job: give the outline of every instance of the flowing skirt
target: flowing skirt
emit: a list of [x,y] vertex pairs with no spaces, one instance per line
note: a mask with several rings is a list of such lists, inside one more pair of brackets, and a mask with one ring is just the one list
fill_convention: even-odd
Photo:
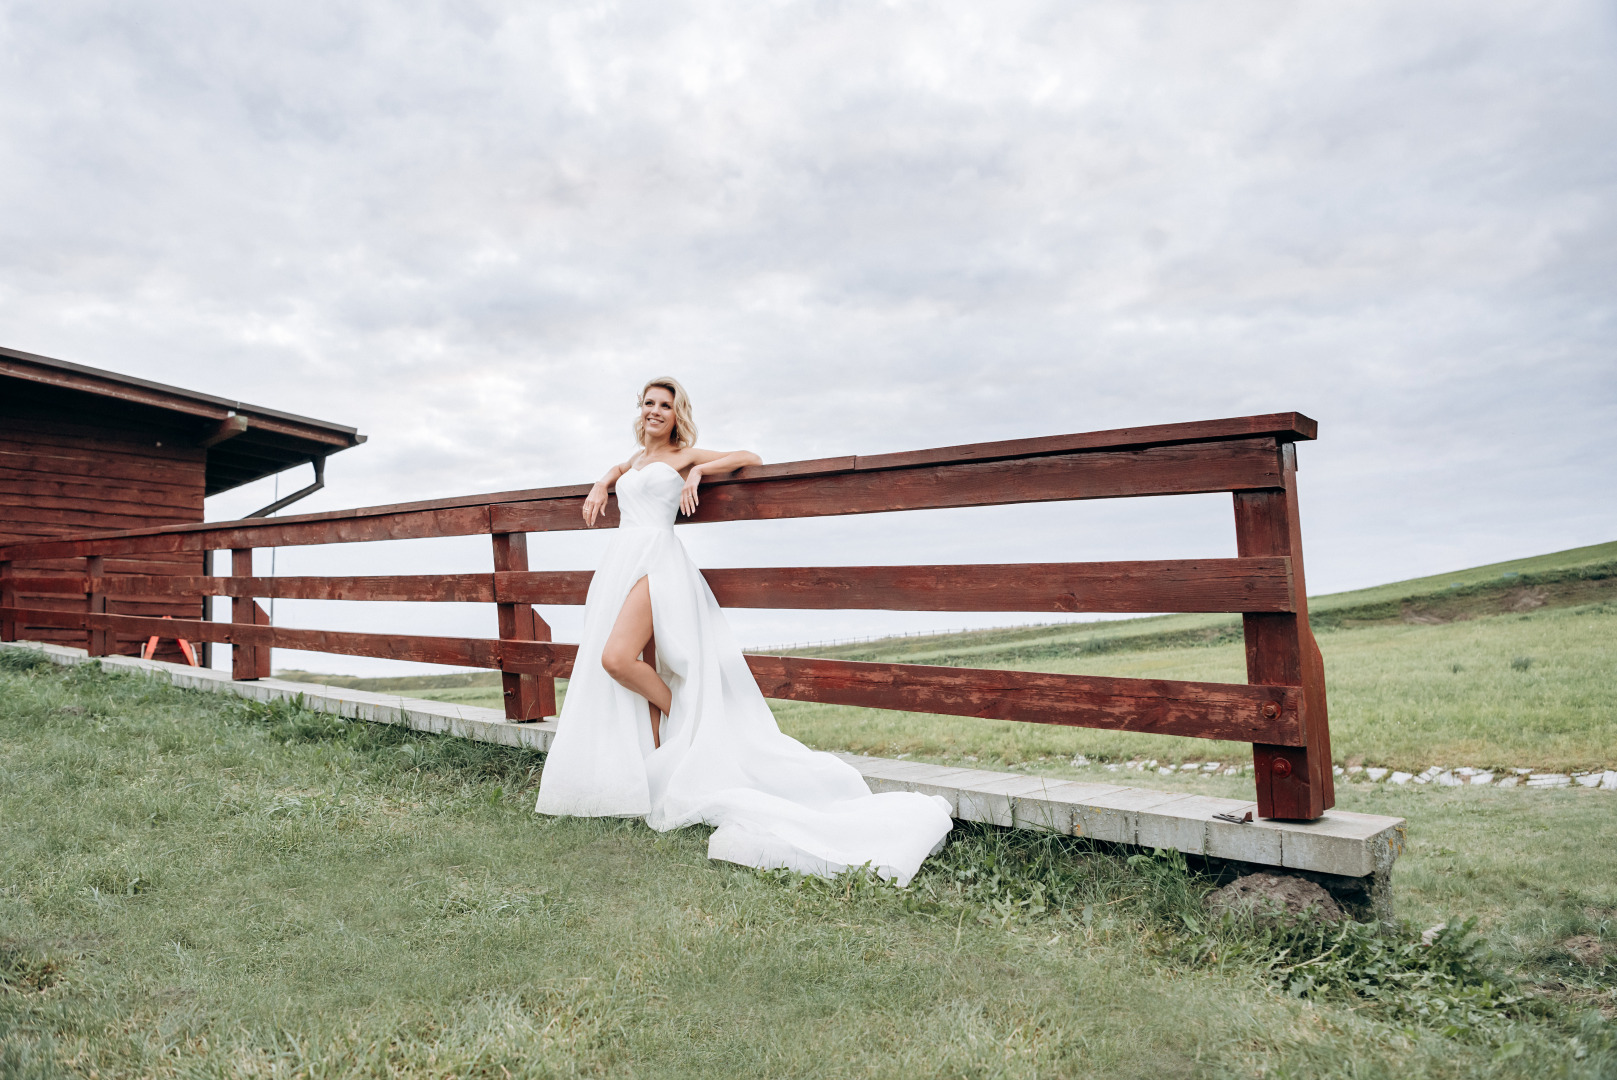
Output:
[[[709,842],[709,858],[825,876],[868,864],[880,875],[906,885],[926,856],[940,848],[953,823],[945,799],[913,793],[871,794],[857,770],[831,754],[813,751],[781,732],[710,589],[671,528],[620,527],[587,593],[584,631],[551,749],[544,764],[536,811],[554,815],[642,817],[659,832],[703,822],[717,827]],[[671,713],[661,722],[662,747],[653,749],[647,700],[612,680],[601,666],[602,651],[630,589],[643,577],[649,578],[658,671],[672,691]]]

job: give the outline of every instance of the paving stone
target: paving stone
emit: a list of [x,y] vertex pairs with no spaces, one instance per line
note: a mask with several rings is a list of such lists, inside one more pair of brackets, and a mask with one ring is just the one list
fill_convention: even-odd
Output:
[[1215,814],[1249,810],[1254,805],[1243,801],[1192,795],[1150,808],[1143,808],[1135,812],[1135,842],[1141,846],[1177,850],[1189,854],[1206,854],[1209,828]]
[[1100,796],[1125,789],[1113,784],[1052,780],[1044,790],[1012,797],[1013,823],[1015,827],[1041,831],[1052,831],[1069,835],[1073,833],[1075,816],[1080,806]]
[[[1210,816],[1207,826],[1206,856],[1281,867],[1283,855],[1281,834],[1258,820],[1239,825]],[[1256,804],[1252,802],[1236,803],[1229,813],[1243,814],[1249,811],[1256,815]]]
[[1332,810],[1315,822],[1263,822],[1280,833],[1282,842],[1282,865],[1291,868],[1306,869],[1352,877],[1365,877],[1375,872],[1377,859],[1372,842],[1379,839],[1396,847],[1393,856],[1402,851],[1405,841],[1405,823],[1400,819]]
[[1013,797],[1045,792],[1052,782],[1048,778],[1018,774],[983,774],[991,778],[972,779],[957,784],[959,791],[957,816],[964,819],[1010,828],[1014,823]]
[[1091,802],[1078,807],[1074,822],[1074,834],[1099,840],[1133,844],[1137,842],[1140,811],[1161,807],[1169,803],[1195,797],[1187,794],[1128,788],[1122,788],[1117,791],[1101,795]]

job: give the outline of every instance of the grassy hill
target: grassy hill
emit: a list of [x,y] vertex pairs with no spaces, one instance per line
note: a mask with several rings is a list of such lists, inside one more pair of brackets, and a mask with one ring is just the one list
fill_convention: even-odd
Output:
[[[1335,759],[1340,763],[1422,767],[1431,764],[1572,769],[1617,766],[1617,547],[1613,542],[1310,599],[1311,618],[1326,658]],[[800,651],[840,659],[1031,669],[1088,674],[1239,682],[1246,680],[1239,618],[1215,614],[1179,614],[1117,621],[1017,627],[854,643]],[[958,761],[1048,765],[1082,753],[1099,762],[1149,756],[1166,761],[1247,759],[1244,745],[776,701],[773,706],[785,730],[817,747]],[[389,679],[357,679],[287,674],[341,685],[498,707],[500,694],[496,672]]]

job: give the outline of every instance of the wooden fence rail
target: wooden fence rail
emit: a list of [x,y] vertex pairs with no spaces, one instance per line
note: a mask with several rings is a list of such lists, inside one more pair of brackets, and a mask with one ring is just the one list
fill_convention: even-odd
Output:
[[[719,602],[726,607],[1025,612],[1232,612],[1244,617],[1249,683],[1236,685],[763,656],[748,658],[764,694],[774,698],[1252,742],[1260,816],[1312,820],[1334,803],[1322,661],[1308,625],[1295,487],[1295,442],[1315,437],[1314,421],[1288,413],[749,468],[705,483],[702,504],[688,524],[1086,499],[1221,492],[1233,494],[1238,558],[1122,562],[714,569],[704,573]],[[265,677],[273,647],[502,670],[508,718],[523,721],[555,714],[554,679],[569,674],[576,648],[551,641],[550,628],[531,605],[582,605],[590,572],[529,569],[527,534],[579,529],[585,485],[297,516],[74,536],[0,546],[0,639],[13,640],[30,626],[82,630],[92,656],[153,635],[232,644],[235,678]],[[493,566],[488,574],[259,577],[251,569],[255,548],[490,534]],[[496,604],[498,640],[271,627],[258,600],[267,598]],[[158,575],[124,572],[121,556],[231,550],[229,576]],[[117,613],[119,599],[231,597],[230,621],[158,619]],[[617,524],[615,499],[603,525]]]

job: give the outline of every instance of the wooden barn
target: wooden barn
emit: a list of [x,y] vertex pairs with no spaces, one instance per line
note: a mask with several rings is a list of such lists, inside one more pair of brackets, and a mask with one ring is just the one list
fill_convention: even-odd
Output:
[[[108,530],[126,530],[204,521],[204,498],[297,466],[313,464],[316,478],[298,497],[323,484],[325,457],[365,441],[356,429],[0,347],[0,542]],[[105,574],[204,574],[203,555],[192,553],[107,558]],[[155,598],[109,600],[110,612],[196,618],[203,616],[200,602]],[[19,638],[83,646],[83,631],[18,626]],[[18,593],[19,606],[60,609],[84,605],[83,597]],[[19,563],[12,572],[84,574],[83,560]],[[133,638],[118,640],[115,653],[136,654],[144,642]],[[162,641],[158,659],[183,660],[174,641]],[[291,496],[257,513],[269,513],[292,500]]]

